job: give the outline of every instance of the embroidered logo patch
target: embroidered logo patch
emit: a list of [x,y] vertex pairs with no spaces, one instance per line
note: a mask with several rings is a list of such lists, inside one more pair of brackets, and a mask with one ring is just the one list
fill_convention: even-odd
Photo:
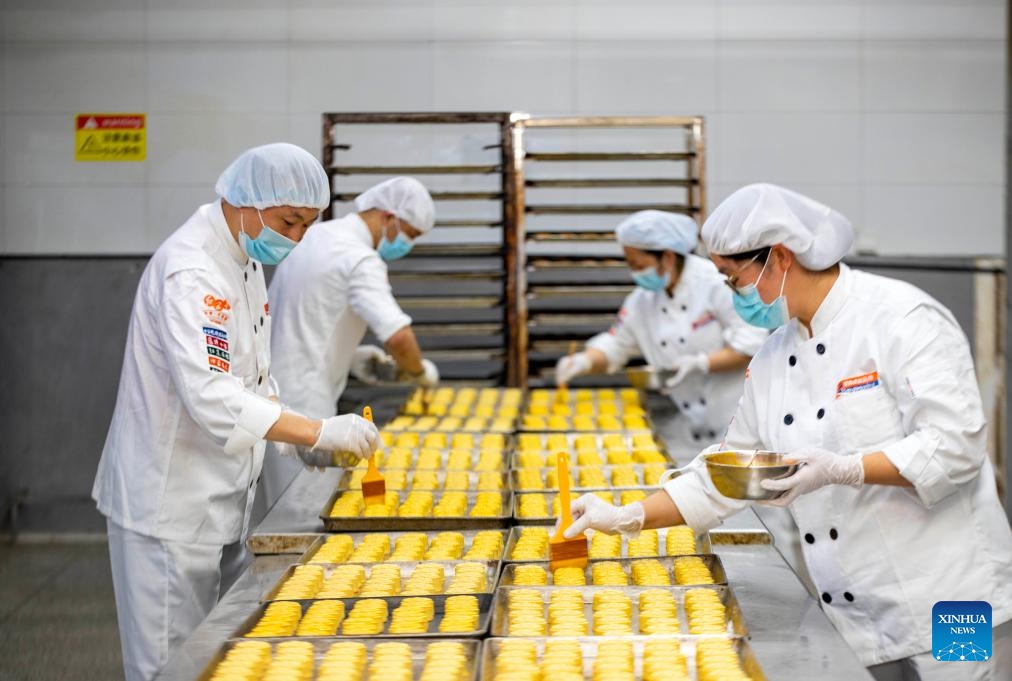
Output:
[[204,309],[204,314],[209,322],[217,324],[226,324],[229,318],[230,304],[226,299],[218,298],[211,294],[207,294],[203,299]]
[[880,385],[879,376],[876,371],[857,376],[846,378],[840,381],[837,386],[836,397],[838,398],[843,395],[869,389],[874,388]]
[[202,328],[205,338],[205,345],[208,356],[208,362],[210,370],[227,373],[230,368],[230,362],[229,345],[227,331],[215,327],[205,326]]

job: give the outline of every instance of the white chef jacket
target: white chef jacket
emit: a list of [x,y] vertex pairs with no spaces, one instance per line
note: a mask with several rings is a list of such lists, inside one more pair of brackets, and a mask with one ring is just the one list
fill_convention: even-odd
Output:
[[272,337],[273,373],[278,382],[282,400],[297,411],[313,417],[335,416],[337,401],[345,389],[354,353],[369,327],[383,343],[397,331],[411,324],[411,318],[400,309],[393,296],[386,265],[376,252],[369,228],[356,212],[339,219],[313,225],[300,243],[278,267],[271,282],[269,295],[275,329]]
[[[801,497],[789,506],[799,530],[806,565],[828,615],[865,665],[909,657],[931,649],[931,609],[936,601],[986,600],[992,605],[994,626],[1012,618],[1012,532],[997,496],[993,470],[986,452],[986,425],[968,342],[949,310],[923,292],[902,282],[841,267],[841,274],[811,321],[812,337],[796,319],[775,332],[751,362],[742,400],[728,435],[728,446],[789,452],[820,447],[843,455],[883,451],[913,488],[868,484],[859,489],[833,484]],[[710,529],[747,504],[720,496],[697,458],[689,473],[665,485],[689,526],[699,530]]]
[[226,545],[239,540],[252,503],[254,485],[262,466],[265,434],[280,416],[281,406],[268,398],[274,385],[270,375],[270,318],[262,266],[246,256],[230,233],[219,201],[201,206],[154,254],[143,273],[134,302],[116,405],[92,492],[101,512],[122,527],[152,537],[181,542]]
[[[591,339],[586,345],[605,353],[611,371],[617,371],[635,356],[642,355],[652,367],[671,370],[683,356],[714,352],[726,346],[746,355],[754,355],[768,335],[767,331],[748,324],[734,310],[731,292],[724,283],[724,277],[709,260],[690,254],[685,257],[683,270],[670,298],[666,291],[648,291],[639,287],[626,298],[615,323],[610,330]],[[744,370],[690,375],[668,394],[688,420],[690,437],[698,446],[693,449],[694,454],[706,443],[723,436],[742,392]]]

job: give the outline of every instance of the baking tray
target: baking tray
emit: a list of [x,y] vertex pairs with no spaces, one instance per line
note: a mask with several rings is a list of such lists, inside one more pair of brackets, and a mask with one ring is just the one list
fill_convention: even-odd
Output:
[[[511,530],[505,547],[504,560],[508,563],[528,563],[545,561],[549,560],[547,543],[545,549],[545,555],[539,560],[515,560],[511,558],[513,550],[525,526],[514,526]],[[709,533],[705,533],[696,536],[697,554],[683,554],[688,555],[711,554],[712,550],[711,538]],[[661,528],[656,530],[658,534],[660,555],[655,557],[663,557],[667,555],[665,551],[667,535],[669,528]],[[628,538],[622,536],[621,556],[614,558],[592,559],[593,560],[612,560],[628,558]],[[652,556],[641,556],[638,558],[648,558]],[[593,534],[593,530],[589,530],[587,534]]]
[[[465,470],[479,472],[487,470],[496,470],[505,471],[510,467],[510,463],[512,447],[504,449],[498,452],[494,450],[486,450],[498,454],[498,467],[494,469],[477,468],[483,450],[479,449],[463,450],[454,450],[450,448],[425,448],[429,449],[438,449],[439,457],[435,468],[418,468],[420,452],[422,448],[411,448],[383,447],[377,451],[377,466],[381,471],[386,468],[385,463],[388,457],[388,449],[405,449],[411,452],[408,465],[404,470]],[[451,451],[470,451],[470,457],[467,468],[449,467]],[[362,462],[357,468],[365,469],[367,464]]]
[[[571,491],[578,492],[605,489],[620,490],[654,488],[658,488],[658,481],[648,485],[644,478],[649,466],[655,466],[662,474],[667,468],[666,463],[647,464],[631,464],[591,466],[571,466],[569,470],[574,483],[571,487]],[[510,476],[512,489],[519,493],[554,491],[558,489],[557,485],[547,486],[549,475],[554,474],[556,470],[553,466],[533,469],[512,469]],[[632,472],[636,478],[635,484],[625,485],[614,485],[612,478],[617,469],[628,470]],[[604,478],[604,484],[586,485],[581,484],[581,476],[584,471],[601,471]],[[522,477],[530,475],[545,485],[544,489],[521,488],[520,484]],[[514,452],[514,457],[519,456]]]
[[688,622],[684,606],[685,593],[694,589],[716,590],[724,606],[727,619],[724,635],[736,637],[746,636],[748,632],[738,603],[731,590],[725,586],[704,586],[628,587],[499,587],[496,591],[492,607],[491,636],[513,636],[508,630],[507,607],[508,594],[512,591],[523,590],[535,591],[541,594],[543,602],[543,614],[547,623],[549,599],[552,593],[562,590],[580,591],[584,602],[584,613],[589,631],[593,631],[593,598],[596,593],[609,590],[618,591],[628,596],[632,603],[632,622],[631,627],[634,632],[639,632],[639,594],[645,591],[660,590],[673,595],[677,604],[677,610],[683,636],[702,637],[711,636],[715,634],[689,634]]
[[[313,563],[313,557],[316,553],[332,535],[328,534],[318,535],[298,559],[299,564]],[[464,537],[464,547],[462,555],[466,555],[473,543],[475,535],[482,530],[462,530],[458,532]],[[391,551],[397,539],[406,534],[417,534],[417,532],[403,531],[397,532],[382,533],[390,538]],[[372,533],[350,533],[356,549],[365,536]],[[430,545],[438,533],[434,531],[426,533]],[[504,545],[508,539],[508,530],[499,530],[499,534],[503,537]],[[382,562],[395,562],[388,559]],[[498,560],[503,560],[501,555]]]
[[[699,677],[696,662],[696,645],[699,638],[676,636],[656,635],[652,636],[602,637],[568,637],[532,638],[526,639],[535,642],[540,665],[547,640],[573,640],[578,642],[582,650],[583,676],[586,680],[593,678],[593,668],[599,645],[605,641],[629,641],[633,645],[634,678],[638,680],[643,679],[643,651],[647,641],[676,641],[686,659],[689,679],[697,681]],[[743,669],[753,681],[763,681],[767,680],[747,639],[731,637],[731,643],[737,653]],[[481,681],[495,681],[496,677],[495,663],[505,638],[490,638],[485,641],[481,651]]]
[[[455,449],[472,449],[478,451],[485,449],[492,450],[511,450],[516,442],[512,433],[459,432],[459,434],[472,436],[473,442],[473,447],[466,447],[453,444],[453,437],[456,433],[409,430],[401,431],[386,431],[381,428],[381,438],[380,448],[401,447],[410,449],[427,448],[449,451]],[[433,445],[425,444],[426,435],[438,435],[445,436],[446,443],[442,445]],[[493,446],[482,445],[481,440],[484,435],[494,436],[495,440],[501,440],[501,446],[497,444]],[[397,441],[403,436],[414,436],[417,440],[417,444],[411,445],[402,444]]]
[[[603,448],[582,450],[567,448],[571,464],[571,468],[589,466],[599,467],[606,466],[659,464],[671,467],[677,465],[666,450],[617,450],[613,452]],[[543,450],[514,450],[508,458],[509,468],[517,470],[532,468],[554,468],[557,449],[547,449]],[[644,460],[644,456],[649,456],[655,460]]]
[[[613,588],[603,585],[593,585],[591,577],[593,565],[603,563],[615,563],[619,564],[629,579],[630,586],[634,586],[632,579],[632,565],[638,561],[649,560],[657,560],[664,567],[671,581],[670,586],[694,586],[690,584],[676,584],[674,576],[674,564],[677,559],[688,557],[700,558],[708,569],[713,579],[713,584],[720,585],[727,585],[727,577],[719,557],[713,554],[692,554],[687,556],[625,559],[596,559],[588,561],[588,565],[584,571],[588,587],[599,588]],[[515,586],[514,581],[515,571],[520,565],[516,563],[512,563],[505,566],[502,571],[499,582],[500,586]],[[556,586],[553,582],[553,575],[548,561],[528,562],[523,566],[532,565],[545,569],[548,579],[548,586]],[[569,588],[560,585],[560,588]]]
[[[398,642],[406,643],[411,649],[412,667],[412,678],[418,679],[424,667],[425,656],[428,646],[437,641],[426,641],[415,639],[401,639],[390,638],[384,641],[377,641],[365,639],[359,641],[367,647],[367,668],[372,659],[373,648],[379,643]],[[437,642],[455,641],[462,644],[468,664],[465,679],[469,681],[478,681],[481,664],[481,653],[483,642],[471,639],[441,639]],[[316,679],[320,663],[328,650],[337,641],[333,639],[308,638],[300,639],[311,643],[314,649],[314,672],[311,678]],[[218,651],[198,678],[198,681],[211,681],[217,666],[239,641],[228,641]],[[280,641],[275,639],[250,639],[269,643],[274,647]]]
[[[383,629],[383,633],[363,635],[345,635],[340,632],[340,625],[336,634],[325,637],[272,637],[245,639],[245,634],[253,629],[264,613],[269,604],[265,603],[259,605],[240,625],[229,639],[278,641],[283,640],[344,639],[425,639],[480,638],[487,633],[491,619],[493,598],[492,594],[468,594],[477,597],[479,605],[479,620],[477,628],[469,632],[439,632],[439,626],[444,614],[446,601],[450,596],[444,595],[428,596],[434,603],[435,617],[430,623],[428,632],[420,634],[387,634],[394,608],[406,597],[391,597],[371,599],[325,599],[329,600],[342,600],[345,604],[346,616],[357,601],[370,600],[383,600],[388,602],[388,616]],[[294,601],[301,605],[303,617],[312,603],[317,602],[312,600]]]
[[[523,402],[522,414],[528,414],[532,406],[541,404],[548,405],[549,409],[555,404],[564,404],[572,408],[579,403],[588,403],[593,405],[604,404],[614,404],[619,414],[624,413],[628,406],[636,407],[636,413],[646,413],[648,402],[644,391],[633,388],[591,388],[573,387],[566,390],[565,399],[559,400],[557,388],[537,388],[531,389]],[[627,403],[622,397],[622,391],[631,390],[636,393],[636,401]],[[614,395],[607,397],[606,391],[610,391]]]
[[[389,483],[389,472],[393,470],[400,470],[405,472],[406,480],[406,486],[400,489],[404,491],[430,491],[434,492],[445,491],[507,491],[511,489],[511,476],[503,471],[498,476],[500,484],[497,489],[489,490],[481,490],[477,488],[482,473],[490,471],[457,470],[456,472],[465,472],[467,487],[446,487],[447,469],[443,468],[426,471],[434,473],[436,478],[436,487],[432,489],[415,487],[416,471],[424,469],[397,469],[383,468],[382,472],[387,481],[387,489],[395,490]],[[361,480],[352,485],[353,469],[344,469],[337,485],[337,490],[361,490]],[[447,457],[443,457],[444,462]]]
[[[536,451],[548,452],[553,450],[549,443],[549,438],[557,439],[555,436],[564,436],[569,451],[577,451],[576,445],[578,438],[593,438],[594,449],[601,450],[608,449],[605,445],[605,436],[616,436],[621,437],[625,448],[632,452],[636,448],[633,443],[633,437],[648,434],[644,431],[625,431],[621,430],[608,432],[598,431],[570,431],[546,432],[548,431],[524,433],[516,437],[516,450],[530,449],[525,443],[535,437],[540,437],[540,444]],[[662,452],[667,451],[664,442],[654,434],[652,439],[657,450]]]
[[[501,419],[505,422],[496,426],[495,421],[499,419],[480,417],[441,417],[409,416],[401,415],[383,426],[383,430],[396,433],[408,431],[427,432],[438,432],[451,433],[455,432],[476,433],[511,433],[515,430],[517,419],[512,417]],[[482,424],[469,424],[468,420],[481,418]],[[436,421],[431,426],[427,426],[428,418]]]
[[638,417],[642,419],[640,425],[630,425],[622,421],[614,425],[608,424],[602,425],[599,421],[595,421],[592,426],[582,429],[574,425],[574,417],[565,417],[565,422],[554,426],[550,421],[551,417],[539,417],[543,422],[534,423],[524,418],[519,419],[516,430],[520,432],[542,432],[546,433],[559,432],[605,433],[617,432],[630,433],[637,433],[656,432],[649,414]]
[[[521,501],[521,497],[533,496],[539,494],[546,497],[547,512],[551,515],[554,505],[554,499],[558,496],[556,492],[527,492],[525,493],[514,493],[513,498],[513,513],[512,517],[516,523],[528,525],[554,525],[557,520],[557,515],[537,516],[527,516],[521,517],[519,513]],[[614,491],[610,489],[596,490],[596,492],[613,492],[610,503],[618,506],[628,502],[622,502],[622,495],[632,492],[643,491],[647,496],[661,488],[639,488],[619,491]]]
[[[366,517],[330,517],[329,512],[340,495],[347,493],[336,489],[329,498],[319,516],[323,522],[325,529],[330,532],[359,531],[451,530],[470,529],[497,529],[509,526],[513,507],[512,493],[508,491],[501,492],[502,508],[499,516],[481,517],[460,516],[450,517],[416,516]],[[478,492],[466,493],[469,511],[474,505]],[[399,503],[403,503],[408,493],[398,492]],[[442,493],[436,491],[434,495],[434,506],[442,497]]]
[[[475,394],[474,398],[466,403],[470,408],[465,416],[476,416],[475,408],[480,406],[495,409],[503,407],[515,408],[519,414],[523,404],[523,394],[520,389],[494,388],[475,388],[445,388],[452,391],[452,397],[449,401],[439,400],[439,393],[443,388],[432,389],[427,400],[424,395],[420,395],[418,390],[408,396],[399,411],[399,415],[416,416],[426,415],[435,416],[453,415],[448,412],[458,401],[465,390],[472,390]],[[488,402],[479,402],[482,391],[495,393],[496,400]],[[447,408],[445,413],[438,411],[431,411],[432,407],[438,405],[443,405]],[[519,397],[506,400],[507,390],[515,394]],[[426,411],[413,411],[418,406],[422,407]]]
[[[485,576],[487,585],[484,591],[474,593],[491,593],[495,590],[499,577],[499,571],[502,566],[502,561],[417,561],[409,563],[392,563],[401,569],[401,586],[403,587],[417,567],[428,562],[443,566],[443,589],[445,590],[453,577],[453,572],[456,567],[464,563],[480,563],[485,566]],[[281,599],[277,598],[277,594],[281,587],[294,572],[303,564],[289,566],[269,590],[259,601],[263,603],[276,600],[298,600],[287,598]],[[339,564],[318,563],[312,564],[323,568],[325,582],[340,565],[349,565],[345,563]],[[358,563],[365,571],[366,580],[376,566],[386,564],[370,563]],[[363,596],[350,596],[349,599],[364,598]],[[311,598],[305,600],[317,600],[315,595]],[[345,600],[327,598],[324,600]]]
[[[501,561],[421,561],[392,563],[400,568],[402,588],[417,567],[425,563],[434,563],[444,566],[444,574],[443,591],[447,588],[454,575],[455,568],[465,562],[474,563],[480,563],[484,565],[487,585],[485,589],[480,592],[469,593],[468,595],[477,595],[482,593],[491,594],[496,587],[501,566]],[[319,599],[315,595],[306,599],[278,599],[278,593],[283,585],[294,573],[296,568],[303,567],[303,564],[289,566],[274,585],[261,597],[260,602],[268,602],[278,600],[357,600],[368,597],[360,596],[354,596],[343,598],[332,598],[328,597]],[[324,580],[331,576],[339,564],[314,564],[323,568]],[[367,579],[378,563],[360,564],[364,568]],[[399,598],[400,594],[384,598]]]

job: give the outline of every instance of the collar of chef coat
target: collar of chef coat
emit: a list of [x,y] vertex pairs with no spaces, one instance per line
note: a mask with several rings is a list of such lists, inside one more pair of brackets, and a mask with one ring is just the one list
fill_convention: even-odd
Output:
[[215,233],[225,242],[225,246],[228,252],[235,262],[241,267],[245,267],[248,261],[248,257],[232,235],[225,218],[220,200],[211,204],[208,213],[208,218],[213,226]]
[[[818,336],[827,329],[843,307],[848,297],[852,277],[848,266],[840,262],[840,270],[838,278],[817,310],[811,321],[812,337]],[[810,338],[806,329],[797,319],[793,319],[795,330],[800,340],[806,341]]]
[[368,226],[358,213],[350,213],[341,221],[347,221],[349,233],[370,249],[376,250],[372,234]]

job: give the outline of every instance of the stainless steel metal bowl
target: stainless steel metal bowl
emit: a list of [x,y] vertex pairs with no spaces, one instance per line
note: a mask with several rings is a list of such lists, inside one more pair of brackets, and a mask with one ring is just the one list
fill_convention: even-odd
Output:
[[767,490],[760,485],[762,480],[786,477],[794,473],[798,467],[798,462],[789,459],[780,453],[766,451],[744,450],[736,450],[710,453],[703,456],[710,477],[719,492],[729,498],[745,500],[764,500],[775,499],[785,493]]

